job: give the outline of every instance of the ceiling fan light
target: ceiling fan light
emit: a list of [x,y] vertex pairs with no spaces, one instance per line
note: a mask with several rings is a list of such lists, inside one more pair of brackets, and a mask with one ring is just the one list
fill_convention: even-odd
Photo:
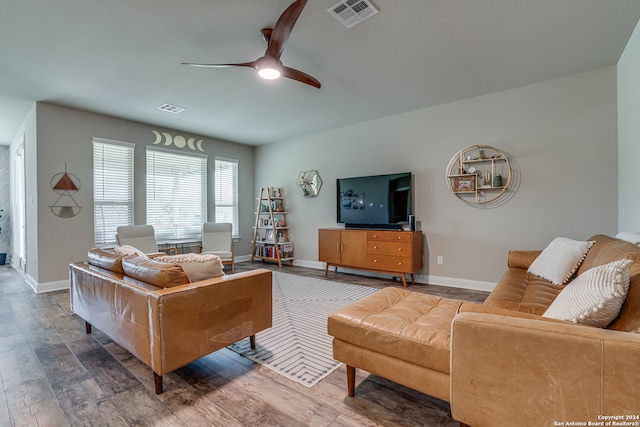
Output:
[[278,78],[281,76],[281,72],[278,69],[274,68],[270,68],[266,67],[268,68],[260,68],[258,71],[259,76],[265,79],[269,80],[273,80]]

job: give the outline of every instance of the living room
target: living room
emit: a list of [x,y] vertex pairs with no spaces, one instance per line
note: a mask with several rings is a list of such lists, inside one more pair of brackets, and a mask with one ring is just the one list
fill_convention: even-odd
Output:
[[[254,147],[206,138],[205,153],[239,160],[239,209],[240,239],[236,244],[237,257],[249,257],[257,191],[264,186],[281,187],[287,202],[288,221],[295,246],[296,264],[321,268],[317,255],[317,228],[336,226],[334,179],[353,176],[409,171],[414,174],[416,217],[426,237],[425,266],[418,282],[489,290],[498,279],[507,249],[542,247],[554,237],[562,235],[576,238],[600,232],[612,235],[637,228],[634,215],[626,213],[636,198],[623,195],[636,191],[625,176],[635,176],[631,165],[626,165],[636,148],[631,141],[618,140],[617,119],[624,126],[625,106],[617,103],[617,91],[628,94],[621,67],[611,66],[576,75],[354,125],[260,147]],[[37,291],[67,287],[67,264],[86,257],[86,248],[93,247],[93,219],[90,208],[70,219],[56,217],[49,209],[58,195],[48,187],[51,177],[67,168],[85,185],[74,198],[81,207],[92,206],[92,143],[94,136],[123,141],[136,141],[136,167],[144,171],[144,147],[153,145],[156,127],[44,103],[36,104],[18,134],[24,134],[28,169],[38,173],[27,177],[27,273]],[[513,157],[520,180],[513,199],[496,209],[478,209],[465,205],[448,191],[444,177],[447,162],[460,148],[473,143],[499,146]],[[300,170],[317,169],[324,183],[318,197],[302,198],[295,182]],[[145,199],[136,197],[135,223],[144,223]],[[136,183],[135,194],[144,194],[144,183]],[[436,264],[436,256],[444,256],[444,265]],[[177,136],[184,132],[162,129]],[[438,144],[425,143],[436,139]]]
[[[317,229],[336,226],[335,179],[345,177],[410,171],[414,175],[415,211],[419,226],[426,236],[424,268],[417,276],[417,282],[490,291],[504,270],[507,250],[540,248],[559,235],[583,240],[596,233],[614,235],[620,231],[640,230],[638,190],[635,169],[640,147],[637,143],[640,125],[636,119],[640,106],[640,89],[636,77],[640,72],[640,30],[637,26],[616,61],[592,69],[384,117],[287,138],[265,145],[240,144],[178,128],[164,127],[60,105],[53,101],[34,102],[10,142],[12,151],[23,141],[26,154],[26,280],[37,293],[68,287],[68,264],[85,259],[87,250],[93,246],[92,141],[95,137],[135,143],[136,195],[144,194],[144,151],[155,143],[154,131],[202,139],[204,154],[239,160],[239,233],[235,248],[239,262],[250,257],[257,193],[262,186],[280,187],[287,202],[287,220],[295,247],[296,266],[319,268]],[[446,162],[462,147],[481,143],[501,148],[513,159],[515,182],[507,203],[488,210],[466,205],[448,191],[445,179]],[[83,183],[74,200],[84,209],[74,218],[59,218],[49,210],[58,195],[50,188],[50,179],[66,167]],[[324,183],[317,198],[302,198],[295,183],[299,171],[317,169]],[[135,223],[145,223],[145,197],[136,197]],[[212,201],[208,201],[209,212],[215,209]]]

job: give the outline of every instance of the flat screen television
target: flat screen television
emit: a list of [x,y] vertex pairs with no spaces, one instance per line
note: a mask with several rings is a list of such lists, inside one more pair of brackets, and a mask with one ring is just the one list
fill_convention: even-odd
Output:
[[412,176],[410,172],[337,179],[337,223],[344,223],[346,228],[402,229],[402,225],[408,223],[409,215],[413,215],[413,191]]

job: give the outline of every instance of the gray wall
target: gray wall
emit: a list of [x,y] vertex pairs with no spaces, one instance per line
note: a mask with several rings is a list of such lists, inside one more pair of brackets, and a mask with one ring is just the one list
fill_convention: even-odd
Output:
[[[616,68],[608,67],[589,72],[319,133],[258,148],[256,159],[256,188],[263,186],[282,187],[287,201],[288,217],[297,263],[317,266],[317,228],[336,226],[336,178],[343,177],[411,171],[415,174],[415,214],[426,236],[426,263],[419,279],[424,282],[491,289],[505,269],[507,250],[514,249],[542,248],[556,236],[584,239],[596,233],[614,234],[617,230]],[[468,206],[449,192],[445,180],[445,169],[452,156],[460,149],[473,144],[485,144],[500,148],[511,156],[515,167],[516,187],[506,203],[491,209]],[[303,198],[294,184],[300,170],[318,169],[324,183],[318,198]],[[436,256],[444,256],[444,265],[436,265]]]
[[638,173],[640,158],[640,84],[638,76],[640,76],[640,22],[631,37],[618,64],[618,138],[619,160],[619,231],[633,231],[640,232],[640,187],[638,183]]
[[[37,126],[37,160],[27,157],[28,164],[37,164],[37,186],[36,193],[29,185],[27,191],[27,204],[33,197],[37,202],[37,218],[28,217],[28,229],[37,228],[37,252],[29,244],[27,250],[27,274],[37,282],[37,291],[68,286],[68,263],[86,259],[87,250],[93,246],[92,140],[95,137],[136,143],[135,155],[135,223],[145,223],[145,146],[154,144],[155,137],[151,130],[166,131],[173,135],[196,136],[175,130],[166,129],[39,102],[36,106]],[[254,171],[254,147],[201,137],[197,137],[204,140],[203,148],[209,157],[208,168],[209,195],[213,196],[214,168],[214,157],[220,156],[239,160],[239,193],[253,195]],[[64,171],[66,161],[68,171],[76,175],[81,181],[80,191],[73,197],[82,208],[80,215],[70,218],[60,218],[54,215],[49,207],[59,196],[51,188],[50,180],[56,174]],[[240,232],[244,238],[238,244],[238,253],[249,253],[250,228],[253,220],[253,197],[248,197],[240,200]],[[210,197],[208,209],[209,220],[214,217],[213,197]],[[189,152],[188,146],[181,149],[173,145],[167,148]]]

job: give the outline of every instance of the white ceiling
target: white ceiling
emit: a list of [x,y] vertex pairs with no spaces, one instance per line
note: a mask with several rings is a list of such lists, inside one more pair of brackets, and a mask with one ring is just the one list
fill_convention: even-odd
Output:
[[[43,101],[171,128],[190,133],[254,145],[263,144],[359,122],[529,84],[615,64],[640,17],[640,0],[371,0],[381,12],[349,30],[326,11],[338,0],[309,0],[292,33],[282,57],[284,64],[312,75],[322,83],[321,90],[290,80],[264,81],[250,68],[207,69],[184,66],[180,62],[246,62],[262,56],[266,46],[260,37],[259,29],[272,26],[292,0],[55,0],[0,0],[0,142],[9,143],[34,101]],[[178,115],[156,109],[164,102],[187,108]]]

